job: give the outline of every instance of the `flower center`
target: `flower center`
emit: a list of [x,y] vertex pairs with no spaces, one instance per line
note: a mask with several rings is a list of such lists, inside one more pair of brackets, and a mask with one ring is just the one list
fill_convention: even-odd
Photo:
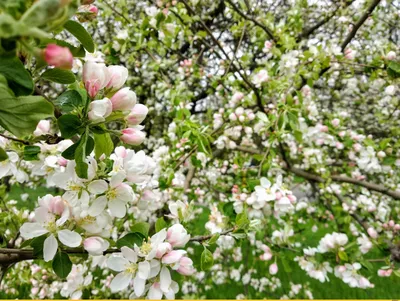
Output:
[[138,265],[135,263],[129,263],[131,264],[127,265],[126,270],[126,272],[131,274],[135,274],[138,269]]
[[107,199],[111,200],[116,198],[117,197],[117,193],[115,189],[110,189],[106,194]]
[[140,248],[140,249],[142,252],[142,253],[146,254],[150,253],[150,252],[152,248],[151,244],[147,242],[144,242]]

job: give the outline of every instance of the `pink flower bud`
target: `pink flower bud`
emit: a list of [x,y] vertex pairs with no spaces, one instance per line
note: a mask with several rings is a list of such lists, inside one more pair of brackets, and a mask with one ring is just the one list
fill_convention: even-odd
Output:
[[395,230],[397,231],[400,230],[400,224],[395,224],[394,229]]
[[182,250],[173,250],[162,257],[162,263],[165,264],[170,264],[177,263],[186,253],[186,251]]
[[336,118],[332,120],[331,123],[334,127],[338,127],[340,123],[340,120],[337,118]]
[[94,5],[90,5],[88,9],[88,11],[95,15],[97,15],[98,12],[98,8],[95,6]]
[[181,258],[179,262],[179,267],[177,270],[177,272],[183,275],[188,276],[189,276],[195,273],[195,270],[193,266],[193,261],[189,258],[185,256]]
[[112,110],[112,105],[111,101],[107,98],[104,98],[104,99],[92,101],[89,106],[88,119],[94,122],[101,122],[105,121],[106,116],[107,117],[111,114]]
[[182,247],[186,245],[190,238],[190,236],[187,232],[185,228],[180,224],[175,224],[168,229],[167,234],[167,241],[174,247]]
[[136,94],[127,87],[120,90],[112,96],[111,100],[112,104],[112,109],[113,111],[120,110],[124,111],[125,110],[130,110],[135,106],[136,102]]
[[391,226],[391,228],[394,227],[395,223],[393,220],[392,220],[390,220],[388,224],[390,228]]
[[60,166],[64,166],[65,168],[66,164],[67,166],[68,160],[62,157],[59,157],[57,162]]
[[110,75],[110,79],[107,85],[107,88],[112,88],[113,90],[117,90],[121,88],[125,83],[128,77],[128,69],[122,66],[108,66],[108,71]]
[[278,267],[276,263],[274,263],[270,265],[269,269],[269,273],[272,275],[273,275],[277,274],[278,270]]
[[103,64],[99,64],[91,61],[89,61],[84,64],[83,69],[83,80],[85,87],[88,92],[90,97],[93,98],[97,95],[97,93],[107,85],[109,81],[109,75],[107,67]]
[[126,121],[127,119],[128,124],[133,125],[137,125],[141,123],[146,117],[148,113],[148,108],[144,105],[140,104],[136,104],[131,111],[131,113],[127,116]]
[[160,243],[157,248],[156,257],[156,258],[160,259],[161,258],[167,253],[172,251],[172,245],[171,247],[170,243],[164,242],[165,243]]
[[73,64],[73,56],[70,50],[66,47],[62,47],[55,44],[49,44],[44,51],[44,58],[48,65],[63,69],[71,69]]
[[367,231],[370,237],[376,239],[378,236],[378,234],[374,228],[370,227],[367,229]]
[[387,53],[386,58],[388,60],[392,60],[396,59],[396,53],[393,51],[391,51]]
[[44,135],[49,134],[50,130],[50,121],[48,120],[40,120],[34,132],[33,133],[34,136],[40,136]]
[[58,196],[59,197],[54,197],[49,205],[50,207],[50,211],[57,215],[62,215],[65,209],[65,203],[62,199],[62,198]]
[[109,245],[109,242],[100,237],[90,237],[86,239],[85,239],[83,243],[84,249],[91,255],[97,256],[99,255],[103,255],[103,252],[108,249]]
[[136,128],[128,128],[121,131],[122,135],[120,138],[122,142],[132,145],[139,145],[145,140],[146,134],[140,130]]

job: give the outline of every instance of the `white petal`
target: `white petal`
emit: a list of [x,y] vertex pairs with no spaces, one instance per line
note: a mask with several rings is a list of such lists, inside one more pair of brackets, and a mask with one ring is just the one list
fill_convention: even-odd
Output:
[[126,213],[126,203],[118,200],[113,200],[108,203],[108,206],[110,210],[112,216],[120,218],[124,217]]
[[261,178],[260,181],[261,186],[264,188],[269,188],[271,186],[271,182],[266,178]]
[[113,175],[110,180],[110,185],[113,189],[114,188],[120,184],[122,183],[125,178],[125,172],[123,171],[119,171],[119,172]]
[[61,242],[65,245],[69,247],[77,247],[81,244],[82,240],[82,238],[77,232],[71,231],[67,229],[65,229],[58,232],[58,237]]
[[137,275],[134,279],[134,290],[135,294],[139,297],[144,293],[146,280],[142,279]]
[[165,293],[165,296],[167,300],[174,300],[175,298],[175,294],[172,288],[170,288],[168,292]]
[[166,293],[169,291],[171,283],[171,277],[170,272],[167,267],[164,266],[161,270],[160,275],[160,287],[163,292]]
[[58,247],[58,243],[56,239],[52,233],[44,242],[43,251],[43,256],[45,261],[47,262],[53,259],[57,251]]
[[108,188],[108,184],[106,181],[102,180],[94,180],[96,181],[92,181],[88,186],[89,193],[90,192],[94,194],[101,194],[105,192]]
[[101,196],[97,198],[96,198],[91,206],[88,211],[89,215],[93,216],[97,216],[101,214],[104,210],[106,206],[107,202],[107,198],[105,196]]
[[20,231],[21,236],[25,239],[29,239],[40,236],[44,234],[48,233],[48,230],[44,228],[41,224],[37,223],[25,223],[21,226]]
[[[163,294],[159,287],[159,284],[157,283],[158,284],[153,284],[149,289],[149,291],[147,297],[148,299],[153,300],[158,300],[162,299]],[[154,287],[157,285],[158,287]]]
[[80,300],[82,296],[82,291],[80,290],[78,290],[74,292],[71,294],[71,300]]
[[121,249],[121,251],[124,257],[130,261],[130,262],[135,263],[137,262],[137,257],[138,259],[136,252],[130,248],[125,246],[124,245]]
[[121,272],[114,277],[110,285],[110,288],[112,292],[117,292],[123,290],[128,287],[129,284],[132,278],[132,275],[129,273]]
[[138,276],[143,279],[148,279],[150,272],[151,266],[150,268],[150,263],[147,261],[143,261],[138,264],[138,271],[137,276]]
[[160,270],[160,261],[158,260],[151,260],[150,265],[151,265],[151,269],[149,277],[149,279],[154,277],[157,276]]
[[111,269],[118,272],[124,271],[126,269],[126,265],[130,264],[128,263],[130,262],[126,259],[122,257],[118,256],[110,256],[107,261],[107,267]]

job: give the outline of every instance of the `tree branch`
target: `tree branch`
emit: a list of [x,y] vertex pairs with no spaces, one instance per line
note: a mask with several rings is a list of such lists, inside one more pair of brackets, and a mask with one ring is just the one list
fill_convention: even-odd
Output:
[[[331,175],[330,178],[333,181],[341,183],[348,183],[367,188],[367,189],[381,193],[389,196],[396,200],[400,200],[400,191],[396,190],[392,190],[388,188],[383,185],[369,182],[365,181],[359,180],[345,176],[337,175]],[[324,183],[328,181],[325,179],[319,175],[294,167],[284,167],[288,171],[304,178],[310,180],[320,183]],[[237,146],[236,149],[237,150],[253,154],[262,154],[262,152],[256,149],[248,148],[240,146]]]
[[[198,242],[202,242],[202,241],[210,239],[213,235],[214,234],[212,234],[208,235],[198,236],[192,237],[189,241],[195,242],[194,241]],[[226,235],[236,230],[236,228],[232,228],[221,232],[220,235]]]
[[234,11],[238,13],[241,17],[252,22],[257,26],[264,30],[264,31],[276,44],[277,40],[276,38],[270,29],[255,19],[248,15],[247,15],[240,10],[231,0],[224,0],[226,1],[231,5]]
[[372,13],[373,11],[380,2],[380,0],[373,0],[370,5],[367,9],[365,13],[361,16],[357,23],[355,24],[352,30],[348,35],[341,45],[341,51],[344,52],[344,51],[347,46],[355,36],[358,30]]

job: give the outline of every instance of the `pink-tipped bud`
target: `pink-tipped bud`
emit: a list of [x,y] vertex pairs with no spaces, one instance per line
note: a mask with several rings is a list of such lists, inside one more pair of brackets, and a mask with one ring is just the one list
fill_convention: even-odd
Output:
[[127,116],[126,121],[127,119],[128,124],[133,125],[137,125],[141,123],[146,117],[148,113],[148,108],[144,105],[140,104],[136,104],[131,111],[131,113]]
[[116,90],[120,89],[125,83],[128,77],[128,69],[123,66],[122,66],[115,65],[107,67],[108,71],[110,78],[110,79],[107,85],[107,88],[112,88],[110,89]]
[[98,13],[98,8],[96,6],[92,5],[90,5],[88,9],[88,11],[95,15],[99,14]]
[[89,254],[94,256],[103,255],[103,252],[108,249],[109,245],[109,242],[100,237],[90,237],[86,239],[85,239],[83,243],[84,248]]
[[145,140],[146,134],[140,130],[136,128],[128,128],[121,131],[122,135],[120,138],[122,142],[132,145],[139,145]]
[[113,112],[114,111],[121,110],[123,111],[128,110],[130,110],[135,106],[136,102],[136,94],[127,87],[120,90],[116,93],[115,93],[111,99]]
[[276,263],[274,263],[270,265],[269,269],[269,273],[272,275],[273,275],[277,274],[278,270],[278,267]]
[[372,238],[376,239],[378,236],[378,234],[374,228],[370,227],[367,229],[367,232],[371,238]]
[[49,65],[62,69],[71,69],[73,65],[73,56],[69,48],[65,47],[62,47],[55,44],[49,44],[44,51],[44,58],[48,65]]

